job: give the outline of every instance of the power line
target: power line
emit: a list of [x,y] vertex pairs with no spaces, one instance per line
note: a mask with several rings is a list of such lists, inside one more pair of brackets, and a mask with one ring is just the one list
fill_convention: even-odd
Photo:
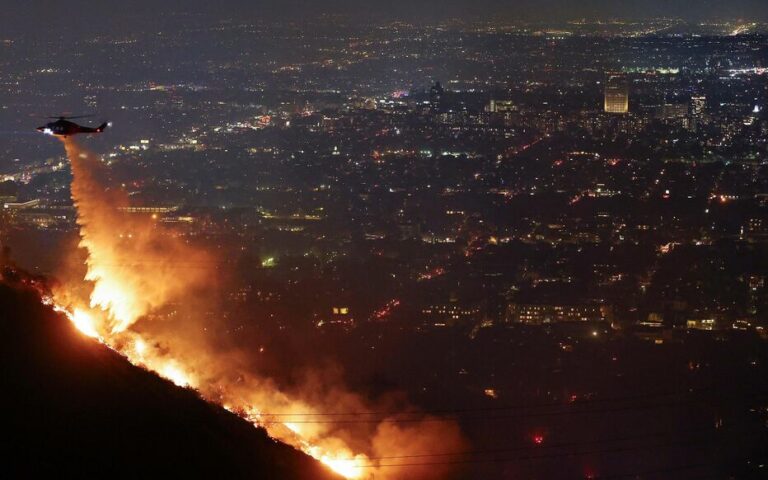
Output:
[[523,445],[515,447],[475,450],[471,450],[460,452],[450,452],[428,453],[374,457],[369,457],[368,460],[384,460],[414,458],[453,456],[486,455],[484,454],[513,452],[530,450],[534,448],[539,449],[556,449],[572,447],[576,447],[584,445],[597,445],[606,443],[621,442],[628,442],[653,438],[661,438],[675,434],[697,434],[716,433],[724,435],[731,432],[723,432],[710,428],[705,429],[697,429],[672,432],[668,431],[664,432],[657,432],[639,435],[574,442],[566,442],[554,444],[532,445]]
[[628,396],[600,398],[565,403],[559,402],[516,404],[487,407],[431,410],[410,412],[398,411],[388,411],[340,412],[296,413],[261,413],[265,416],[370,416],[377,415],[381,416],[390,415],[444,414],[474,412],[539,408],[558,407],[567,407],[603,403],[629,401],[682,395],[715,391],[714,386],[693,391],[657,392]]
[[[498,420],[522,418],[533,418],[578,415],[600,414],[650,410],[661,408],[670,408],[704,401],[701,399],[694,400],[660,403],[649,405],[639,405],[605,409],[589,409],[546,412],[526,412],[506,415],[460,417],[465,420]],[[368,424],[391,423],[423,423],[442,422],[448,419],[456,419],[460,415],[446,415],[442,417],[423,417],[426,413],[415,412],[408,418],[349,419],[327,420],[300,420],[292,421],[286,418],[265,423],[316,424]],[[422,415],[414,418],[413,415]],[[260,415],[269,416],[264,414]]]
[[[536,455],[524,455],[513,457],[451,460],[430,462],[419,462],[375,464],[353,465],[358,468],[391,468],[433,466],[444,466],[470,464],[503,463],[544,459],[561,458],[588,455],[623,453],[634,452],[665,447],[683,446],[690,447],[706,443],[707,439],[698,438],[693,440],[664,442],[641,446],[633,446],[596,449],[573,452],[561,452]],[[687,464],[686,466],[669,467],[656,471],[652,471],[613,476],[595,477],[602,479],[624,478],[626,476],[631,476],[657,473],[673,468],[698,468]],[[749,436],[756,436],[761,433],[766,434],[765,430],[752,432]],[[348,462],[355,462],[351,458]]]

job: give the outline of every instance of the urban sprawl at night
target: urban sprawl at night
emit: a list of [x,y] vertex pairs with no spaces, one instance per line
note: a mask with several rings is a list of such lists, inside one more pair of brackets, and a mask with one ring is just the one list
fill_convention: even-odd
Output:
[[[330,13],[310,18],[213,17],[179,9],[122,24],[69,31],[64,23],[44,30],[0,30],[0,241],[4,281],[36,284],[49,278],[42,300],[72,318],[83,331],[131,360],[264,429],[269,435],[319,460],[346,479],[760,479],[768,476],[768,22],[727,18],[690,21],[671,16],[636,20],[444,18],[410,22]],[[103,129],[66,147],[33,129],[51,119],[92,113],[93,118],[73,121]],[[96,190],[77,187],[76,156],[94,158]],[[259,385],[281,393],[238,403],[238,386],[257,376]],[[108,318],[83,330],[76,305]],[[143,286],[131,295],[109,298],[105,284]],[[110,248],[100,247],[102,210],[109,210]],[[200,340],[206,351],[192,363],[184,363]],[[125,298],[147,298],[128,315]],[[172,289],[163,278],[188,281]],[[117,271],[137,276],[109,279]]]

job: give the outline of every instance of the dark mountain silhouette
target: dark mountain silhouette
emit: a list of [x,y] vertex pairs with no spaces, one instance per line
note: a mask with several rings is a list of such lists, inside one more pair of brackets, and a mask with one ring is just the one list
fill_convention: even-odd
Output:
[[202,400],[193,391],[179,388],[149,372],[132,365],[118,354],[77,332],[68,320],[44,305],[36,291],[23,285],[27,279],[17,282],[0,282],[0,394],[2,398],[2,443],[0,450],[3,478],[177,478],[338,479],[322,465],[295,449],[270,439],[263,430],[255,428],[240,418]]

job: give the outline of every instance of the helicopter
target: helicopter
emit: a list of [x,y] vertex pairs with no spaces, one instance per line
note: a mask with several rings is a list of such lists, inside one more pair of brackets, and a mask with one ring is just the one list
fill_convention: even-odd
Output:
[[80,116],[66,116],[48,117],[48,118],[57,120],[37,128],[36,130],[42,133],[62,137],[67,137],[79,134],[94,134],[101,133],[111,124],[106,122],[95,128],[81,126],[69,120],[92,117],[92,115],[82,115]]

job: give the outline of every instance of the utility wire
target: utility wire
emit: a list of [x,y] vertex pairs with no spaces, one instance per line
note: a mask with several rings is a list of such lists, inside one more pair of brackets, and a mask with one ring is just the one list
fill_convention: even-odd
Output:
[[[358,468],[394,468],[428,466],[441,466],[470,464],[503,463],[532,460],[562,458],[589,455],[624,453],[651,450],[662,447],[667,448],[676,446],[691,447],[699,447],[710,440],[699,438],[694,440],[664,442],[642,446],[620,447],[586,450],[571,452],[562,452],[533,455],[523,455],[519,456],[483,459],[468,459],[425,462],[392,463],[376,464],[372,463],[361,465],[353,465]],[[629,474],[630,476],[657,473],[650,471],[646,472]],[[765,430],[748,434],[755,437],[759,434],[765,434]],[[693,466],[687,465],[686,466],[670,467],[668,468],[697,468]],[[622,478],[622,476],[610,476],[606,477],[597,477],[602,479],[611,478]],[[666,471],[666,468],[658,471]]]
[[668,431],[621,437],[607,438],[593,440],[573,442],[566,442],[553,444],[531,445],[522,445],[514,447],[485,449],[451,452],[427,453],[374,457],[369,457],[368,460],[374,461],[383,460],[417,458],[455,456],[486,455],[487,454],[523,451],[534,449],[541,449],[548,450],[575,447],[586,445],[596,445],[608,443],[621,443],[654,438],[661,438],[684,434],[694,434],[701,435],[709,433],[714,433],[724,436],[740,432],[730,432],[722,431],[711,428],[705,429],[694,429],[674,432]]
[[[294,421],[284,418],[267,423],[316,424],[367,424],[390,423],[421,423],[442,422],[448,419],[461,418],[465,420],[499,420],[521,418],[532,418],[613,413],[649,410],[664,408],[671,408],[703,402],[703,399],[693,399],[693,400],[659,403],[648,405],[640,405],[601,409],[588,409],[545,412],[524,412],[505,415],[487,416],[471,416],[465,417],[454,414],[441,417],[424,417],[428,412],[422,413],[418,412],[402,415],[411,415],[407,418],[388,418],[347,419],[325,420],[298,420]],[[265,417],[270,417],[266,414],[260,414]]]
[[566,407],[604,403],[651,399],[672,396],[680,396],[697,393],[715,391],[714,386],[702,389],[683,391],[657,392],[626,396],[599,398],[569,402],[556,402],[521,404],[514,404],[498,406],[471,408],[443,409],[423,411],[406,412],[402,411],[383,411],[341,412],[299,413],[261,413],[266,416],[370,416],[377,415],[381,416],[392,415],[415,415],[427,413],[432,414],[443,414],[490,411],[558,407]]

